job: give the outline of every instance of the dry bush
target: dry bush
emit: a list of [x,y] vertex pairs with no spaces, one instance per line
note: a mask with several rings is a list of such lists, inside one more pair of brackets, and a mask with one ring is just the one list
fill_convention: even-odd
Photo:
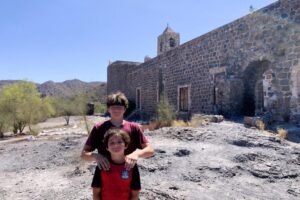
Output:
[[244,117],[244,123],[245,127],[255,127],[260,130],[264,130],[266,129],[266,125],[264,121],[261,118],[257,117],[246,117],[248,116]]
[[207,119],[199,115],[194,115],[191,120],[189,124],[191,127],[198,127],[203,125],[207,123],[208,123]]
[[287,130],[286,130],[283,128],[279,128],[277,131],[279,137],[284,138],[282,139],[286,139],[288,137],[288,133]]
[[163,127],[169,127],[171,126],[171,122],[167,121],[166,122],[162,121],[151,121],[150,123],[146,125],[142,125],[143,130],[146,130],[147,129],[151,131],[156,130]]
[[262,120],[258,120],[255,122],[255,126],[260,130],[265,130],[266,126],[264,122]]
[[169,124],[169,126],[171,125],[172,121],[176,118],[176,114],[173,107],[172,106],[169,102],[166,96],[161,96],[159,103],[157,106],[157,121],[162,124]]
[[182,120],[173,120],[171,124],[172,127],[188,127],[190,124],[189,123]]

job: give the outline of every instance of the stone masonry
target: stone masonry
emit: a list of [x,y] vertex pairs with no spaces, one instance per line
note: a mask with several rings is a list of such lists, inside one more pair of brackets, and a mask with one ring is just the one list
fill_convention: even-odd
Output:
[[[269,113],[275,121],[300,122],[300,4],[300,0],[280,0],[270,5],[183,44],[179,45],[179,36],[169,26],[158,39],[158,55],[152,59],[148,59],[143,63],[120,61],[113,62],[108,67],[107,92],[123,91],[131,101],[136,102],[140,98],[140,111],[150,117],[155,116],[157,103],[161,94],[165,95],[176,111],[180,114],[207,113],[222,114],[226,116],[241,115],[253,116]],[[187,88],[187,98],[181,98],[181,88]],[[186,104],[189,109],[181,110],[181,104]]]

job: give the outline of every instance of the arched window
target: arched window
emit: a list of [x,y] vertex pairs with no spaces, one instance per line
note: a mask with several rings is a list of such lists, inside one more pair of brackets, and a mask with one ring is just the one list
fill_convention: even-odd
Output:
[[174,38],[170,38],[169,41],[170,47],[175,47],[176,45],[175,39]]

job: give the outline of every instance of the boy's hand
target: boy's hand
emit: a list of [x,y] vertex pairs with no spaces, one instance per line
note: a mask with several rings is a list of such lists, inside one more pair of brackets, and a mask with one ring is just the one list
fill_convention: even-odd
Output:
[[132,169],[135,165],[138,159],[138,155],[134,152],[130,154],[125,157],[125,166],[126,170],[128,170]]
[[108,159],[104,156],[100,154],[93,154],[94,157],[97,163],[97,167],[98,166],[100,170],[102,169],[107,171],[108,170],[110,169],[110,165]]

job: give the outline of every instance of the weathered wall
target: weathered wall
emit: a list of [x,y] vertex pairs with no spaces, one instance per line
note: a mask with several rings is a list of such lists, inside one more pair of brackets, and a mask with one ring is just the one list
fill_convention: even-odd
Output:
[[127,93],[129,85],[128,84],[128,73],[137,69],[140,63],[136,62],[121,61],[117,61],[110,64],[107,70],[107,94],[109,94],[113,92],[120,91],[126,93]]
[[[123,76],[123,72],[119,71],[114,79],[109,73],[108,91],[112,90],[109,86],[112,82],[115,88],[121,88],[131,99],[135,99],[135,88],[140,87],[142,91],[142,110],[154,114],[157,102],[158,68],[162,70],[165,93],[173,107],[178,109],[178,86],[186,86],[190,87],[190,113],[208,113],[245,114],[245,97],[248,93],[254,95],[254,101],[260,98],[260,90],[263,97],[261,102],[265,108],[261,111],[271,111],[275,120],[296,120],[300,112],[299,94],[297,76],[292,74],[298,72],[300,55],[300,0],[282,0],[262,9],[192,40],[152,59],[139,65],[135,70],[126,69],[128,74],[126,80],[117,87],[114,80],[120,76]],[[257,102],[253,110],[257,112]]]

